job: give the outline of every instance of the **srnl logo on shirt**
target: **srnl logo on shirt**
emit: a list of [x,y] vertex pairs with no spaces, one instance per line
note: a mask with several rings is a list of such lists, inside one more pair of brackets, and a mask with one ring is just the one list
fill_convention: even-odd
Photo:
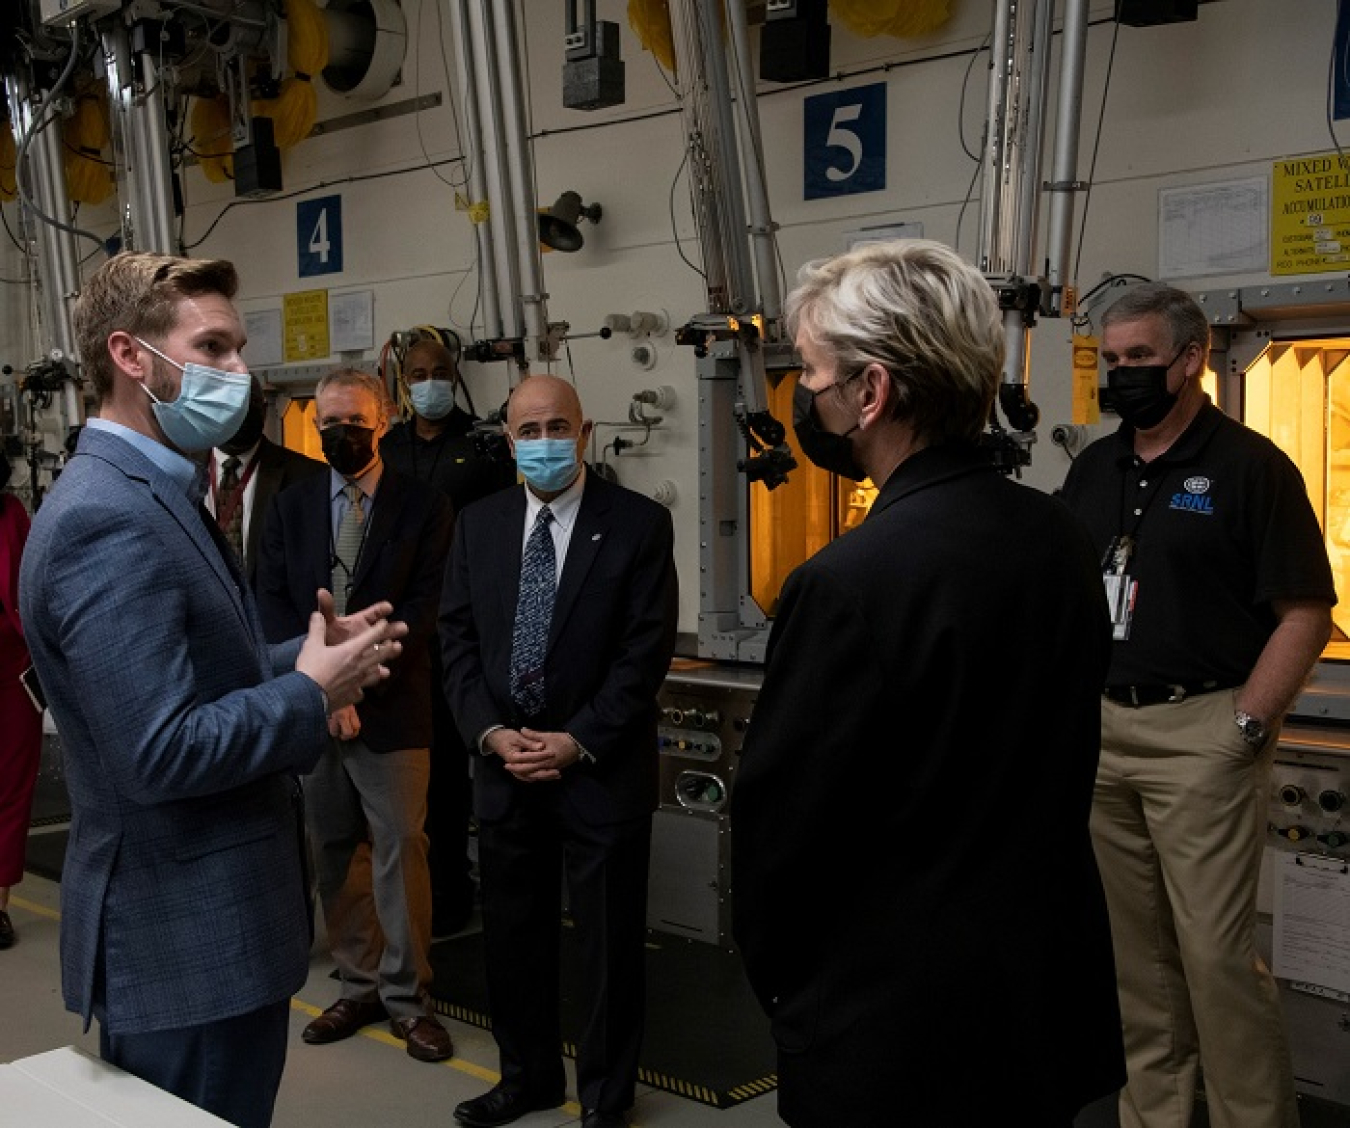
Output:
[[1185,480],[1182,491],[1173,494],[1170,499],[1169,509],[1188,511],[1207,516],[1214,514],[1214,500],[1210,491],[1212,484],[1211,480],[1203,476],[1194,476]]

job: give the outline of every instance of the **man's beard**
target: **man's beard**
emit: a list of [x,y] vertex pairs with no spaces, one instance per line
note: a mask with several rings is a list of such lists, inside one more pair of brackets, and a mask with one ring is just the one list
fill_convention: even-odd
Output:
[[147,387],[157,400],[167,403],[175,401],[178,397],[181,385],[174,380],[174,369],[166,362],[157,357],[153,357],[150,377],[146,382]]

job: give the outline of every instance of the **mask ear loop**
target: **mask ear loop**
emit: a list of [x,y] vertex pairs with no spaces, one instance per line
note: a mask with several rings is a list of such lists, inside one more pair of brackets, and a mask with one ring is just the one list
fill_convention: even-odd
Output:
[[[176,368],[181,372],[185,372],[185,367],[172,359],[150,344],[137,336],[132,335],[132,339],[158,357]],[[142,378],[138,383],[155,404],[160,405],[166,402],[157,397]]]

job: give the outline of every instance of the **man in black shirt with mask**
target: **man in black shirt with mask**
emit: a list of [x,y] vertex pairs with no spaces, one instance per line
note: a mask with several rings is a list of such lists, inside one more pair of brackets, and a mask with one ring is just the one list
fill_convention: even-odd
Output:
[[[463,386],[454,349],[430,337],[421,337],[406,350],[401,369],[413,415],[405,421],[393,423],[380,444],[386,466],[439,488],[451,499],[456,516],[473,501],[516,484],[515,462],[505,453],[501,459],[485,457],[476,450],[473,431],[478,417],[457,402]],[[433,937],[453,936],[469,922],[474,906],[475,893],[467,851],[472,789],[468,754],[444,696],[439,648],[434,648],[432,663],[433,737],[426,826],[432,887]]]
[[453,521],[450,504],[439,491],[382,465],[379,442],[387,428],[387,401],[379,379],[354,369],[339,369],[318,382],[314,417],[331,472],[315,476],[277,495],[268,513],[258,568],[257,597],[268,638],[284,638],[312,612],[316,586],[330,586],[340,614],[388,599],[408,626],[401,662],[388,679],[353,705],[330,714],[331,744],[304,783],[309,826],[329,944],[342,981],[341,998],[307,1026],[302,1037],[312,1045],[337,1041],[384,1017],[415,1059],[435,1062],[452,1056],[451,1038],[429,1009],[431,906],[424,823],[432,730],[431,657],[439,595]]
[[1265,832],[1264,808],[1279,726],[1329,637],[1335,590],[1321,533],[1298,469],[1272,442],[1219,412],[1200,387],[1210,345],[1207,317],[1188,293],[1153,282],[1127,290],[1103,315],[1102,354],[1121,427],[1088,448],[1072,465],[1062,495],[1093,536],[1112,612],[1114,641],[1102,702],[1102,744],[1091,828],[1110,908],[1129,1077],[1119,1105],[1122,1128],[1188,1128],[1199,1070],[1214,1128],[1296,1128],[1298,1120],[1290,1061],[1273,977],[1254,949],[1255,899]]

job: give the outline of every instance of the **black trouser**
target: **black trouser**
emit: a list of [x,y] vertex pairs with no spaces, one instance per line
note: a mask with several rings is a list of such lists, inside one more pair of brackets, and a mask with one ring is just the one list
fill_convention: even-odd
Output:
[[433,731],[425,829],[429,842],[428,858],[431,882],[434,923],[438,918],[463,919],[472,911],[474,891],[468,854],[468,832],[472,801],[472,780],[469,774],[469,755],[444,696],[439,655],[433,660]]
[[556,795],[555,784],[524,784],[521,797],[505,820],[480,825],[480,867],[482,871],[486,968],[493,1033],[500,1049],[502,1082],[528,1091],[537,1101],[562,1095],[565,1082],[561,1053],[559,990],[562,877],[566,873],[570,911],[580,958],[580,983],[568,984],[584,1015],[576,1062],[578,1097],[583,1107],[617,1115],[633,1105],[645,1011],[645,926],[651,816],[600,826],[587,825]]

